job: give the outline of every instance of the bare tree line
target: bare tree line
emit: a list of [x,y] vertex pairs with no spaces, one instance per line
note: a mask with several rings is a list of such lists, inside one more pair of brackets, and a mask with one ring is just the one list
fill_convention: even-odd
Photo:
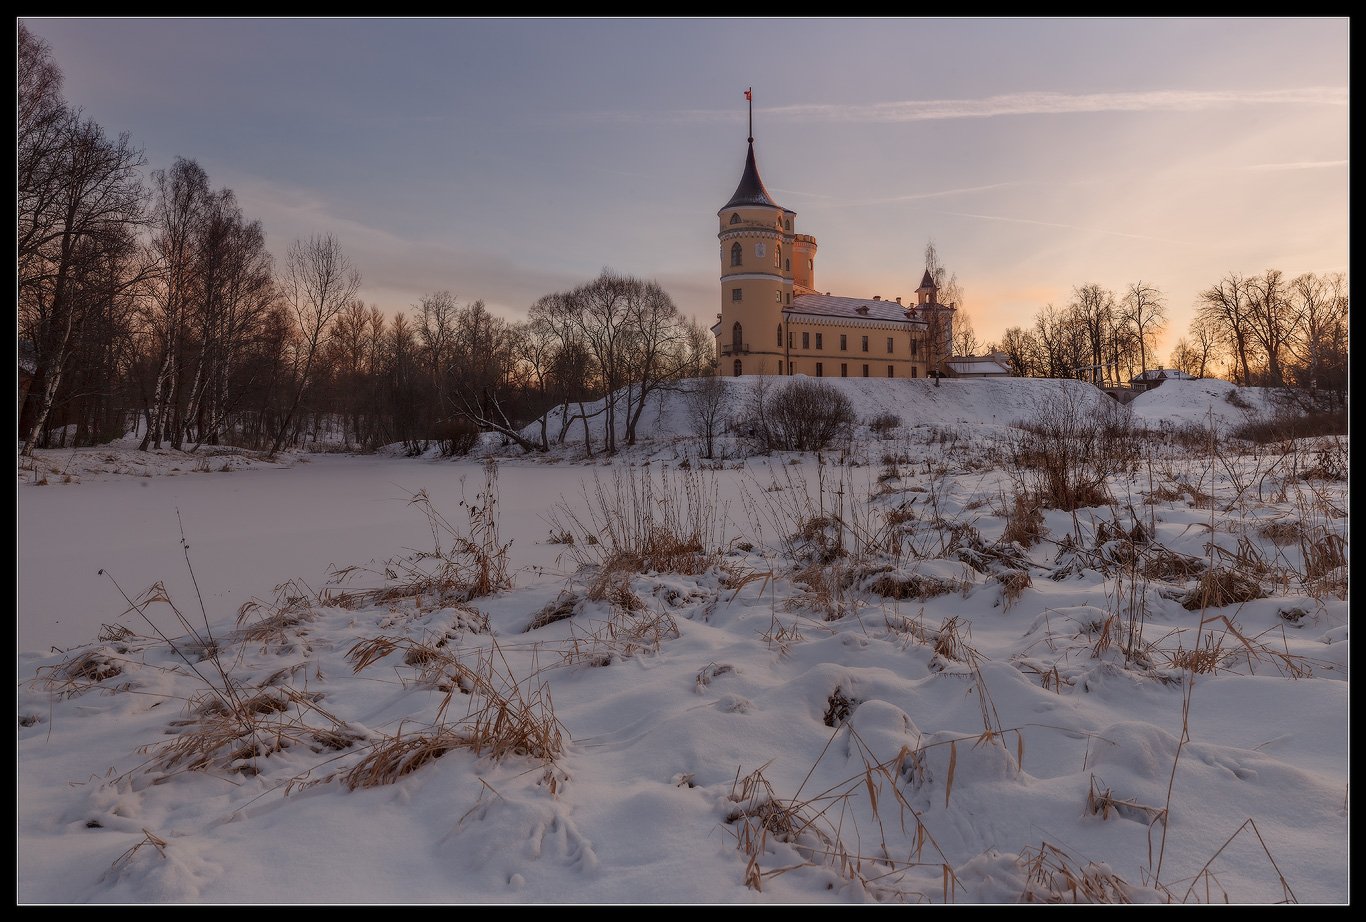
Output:
[[[260,223],[245,216],[230,189],[216,189],[197,162],[182,158],[143,179],[144,158],[126,135],[115,138],[66,103],[49,47],[20,23],[18,29],[17,185],[18,315],[21,449],[98,444],[134,431],[143,449],[226,444],[274,451],[323,439],[362,449],[396,442],[416,453],[435,441],[452,451],[480,430],[496,432],[527,450],[543,450],[577,436],[590,453],[632,444],[651,398],[680,378],[709,371],[715,355],[712,336],[682,314],[659,284],[606,270],[589,283],[538,299],[522,323],[496,317],[478,300],[462,305],[447,291],[426,295],[409,313],[390,316],[359,299],[361,277],[335,238],[321,234],[293,242],[280,268],[273,264]],[[521,431],[537,418],[541,425],[528,436]],[[558,407],[554,424],[543,416]]]
[[[1349,304],[1346,278],[1340,274],[1303,274],[1291,279],[1273,268],[1253,277],[1230,273],[1199,294],[1194,320],[1172,349],[1167,366],[1201,378],[1224,373],[1238,384],[1300,388],[1342,397],[1346,388]],[[1168,324],[1166,296],[1152,283],[1137,281],[1118,293],[1095,283],[1077,286],[1066,306],[1045,305],[1029,327],[1010,327],[993,347],[1004,353],[1014,372],[1023,376],[1083,378],[1106,386],[1127,384],[1135,375],[1156,366],[1155,343]]]

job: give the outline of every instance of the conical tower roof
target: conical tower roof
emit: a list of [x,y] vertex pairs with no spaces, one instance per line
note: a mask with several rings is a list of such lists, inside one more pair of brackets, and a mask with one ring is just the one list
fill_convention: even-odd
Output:
[[756,205],[780,208],[768,193],[758,172],[752,139],[750,140],[744,170],[740,182],[731,198],[721,210],[739,206],[752,206]]

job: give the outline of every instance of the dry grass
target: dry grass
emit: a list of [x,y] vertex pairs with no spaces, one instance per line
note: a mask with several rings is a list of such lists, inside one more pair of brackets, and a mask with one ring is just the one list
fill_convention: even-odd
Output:
[[1105,865],[1089,862],[1082,865],[1063,850],[1045,841],[1036,847],[1027,847],[1020,852],[1018,863],[1026,876],[1026,883],[1018,898],[1020,902],[1035,903],[1113,903],[1126,904],[1132,902],[1132,887]]
[[896,600],[910,600],[923,601],[963,590],[965,581],[958,579],[948,579],[916,574],[899,574],[888,568],[869,579],[865,576],[867,590],[881,597]]
[[836,687],[827,700],[827,707],[823,716],[823,721],[826,726],[834,728],[842,726],[858,705],[860,701],[845,694],[840,687]]
[[566,590],[560,592],[556,599],[548,603],[535,614],[523,632],[530,632],[573,616],[582,599],[577,593]]
[[607,666],[616,660],[657,653],[665,641],[678,638],[680,634],[677,622],[667,611],[645,610],[642,602],[638,610],[614,605],[611,618],[595,623],[588,629],[573,630],[560,653],[562,663],[568,665]]
[[995,577],[1001,586],[1001,596],[1004,609],[1008,610],[1021,596],[1026,588],[1032,587],[1032,576],[1027,570],[1009,570],[999,574]]
[[1194,611],[1220,607],[1232,604],[1239,604],[1265,597],[1265,592],[1258,581],[1236,570],[1215,567],[1206,570],[1182,600],[1181,604],[1187,610]]
[[[549,766],[563,749],[563,728],[555,717],[549,689],[543,682],[527,689],[512,677],[496,645],[464,658],[453,652],[425,645],[409,638],[379,637],[357,643],[347,655],[357,673],[400,651],[418,669],[419,679],[444,692],[433,723],[409,731],[402,724],[394,733],[375,742],[367,755],[344,773],[341,780],[352,789],[391,783],[458,747],[499,759],[517,755],[539,760]],[[452,718],[450,705],[457,694],[467,699],[465,715]]]
[[469,522],[465,528],[458,528],[434,508],[425,490],[416,492],[409,501],[426,517],[432,537],[432,548],[388,560],[381,570],[351,566],[333,572],[338,584],[365,577],[378,578],[380,586],[334,592],[326,602],[344,607],[364,607],[410,600],[420,609],[459,605],[512,587],[513,581],[508,555],[510,542],[500,541],[497,510],[497,465],[491,459],[485,463],[485,487],[472,502],[461,500]]
[[1101,790],[1098,786],[1098,779],[1092,774],[1087,799],[1087,812],[1107,820],[1113,815],[1137,821],[1149,826],[1157,822],[1167,823],[1167,814],[1165,809],[1141,804],[1133,799],[1117,799],[1108,787]]
[[54,692],[66,697],[75,697],[123,673],[123,668],[109,649],[97,648],[83,651],[62,663],[54,666],[40,667],[38,671],[38,686],[47,692]]
[[1044,532],[1044,518],[1040,501],[1026,492],[1016,492],[1012,505],[1006,517],[1005,527],[1002,537],[1003,541],[1016,543],[1025,548],[1029,548],[1038,543]]

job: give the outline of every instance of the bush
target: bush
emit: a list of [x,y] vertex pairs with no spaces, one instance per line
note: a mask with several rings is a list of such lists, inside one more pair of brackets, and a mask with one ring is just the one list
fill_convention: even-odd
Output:
[[1332,410],[1314,410],[1303,412],[1286,406],[1272,415],[1251,420],[1234,430],[1234,435],[1241,439],[1264,444],[1302,438],[1331,435],[1345,435],[1347,431],[1347,408]]
[[1016,423],[1021,432],[1011,442],[1012,461],[1015,467],[1018,492],[1036,498],[1043,506],[1070,511],[1109,502],[1106,480],[1129,465],[1138,447],[1130,407],[1106,399],[1096,407],[1083,406],[1076,391],[1068,389],[1040,401],[1032,418]]
[[774,392],[770,392],[767,381],[756,387],[749,410],[752,421],[748,428],[753,439],[765,450],[800,451],[819,451],[850,440],[856,420],[852,401],[835,387],[826,382],[796,377]]
[[461,416],[440,421],[433,426],[433,438],[439,442],[441,456],[446,457],[467,455],[477,442],[479,434],[478,428],[470,421]]
[[884,438],[888,437],[895,429],[901,425],[901,420],[899,416],[890,412],[886,412],[877,415],[867,420],[866,424],[871,432]]

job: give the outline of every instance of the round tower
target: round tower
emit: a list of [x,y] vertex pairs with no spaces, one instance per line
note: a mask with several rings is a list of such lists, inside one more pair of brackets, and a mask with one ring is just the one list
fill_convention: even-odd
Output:
[[751,136],[742,178],[730,200],[718,211],[721,273],[720,277],[721,297],[720,324],[717,336],[719,374],[783,374],[786,338],[781,310],[792,301],[793,267],[801,263],[795,252],[793,229],[796,214],[781,207],[771,198],[760,177]]

